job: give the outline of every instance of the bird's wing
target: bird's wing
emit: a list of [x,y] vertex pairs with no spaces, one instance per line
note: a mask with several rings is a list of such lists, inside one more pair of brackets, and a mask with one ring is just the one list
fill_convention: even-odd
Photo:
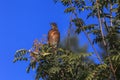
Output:
[[50,31],[49,29],[48,36],[48,44],[51,43],[49,42],[51,37],[51,35],[52,31],[53,32],[52,28]]
[[58,44],[60,40],[60,32],[58,30],[52,29],[48,32],[48,44],[51,45],[58,45]]

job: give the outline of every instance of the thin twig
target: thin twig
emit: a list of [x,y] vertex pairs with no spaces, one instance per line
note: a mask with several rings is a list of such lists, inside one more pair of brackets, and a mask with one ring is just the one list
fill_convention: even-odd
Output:
[[103,31],[102,26],[101,18],[100,13],[99,7],[98,3],[99,5],[98,0],[96,0],[97,10],[98,19],[100,27],[101,34],[104,46],[104,47],[108,47],[105,45],[107,45],[105,40]]
[[[109,29],[107,24],[105,20],[105,18],[102,18],[102,22],[107,32],[109,32]],[[105,17],[105,16],[104,16]]]
[[112,4],[110,4],[110,26],[112,27],[113,26],[112,21]]
[[68,24],[70,24],[68,29],[67,42],[67,46],[70,46],[70,38],[71,34],[72,22],[72,18],[73,14],[71,14],[70,19],[70,23]]

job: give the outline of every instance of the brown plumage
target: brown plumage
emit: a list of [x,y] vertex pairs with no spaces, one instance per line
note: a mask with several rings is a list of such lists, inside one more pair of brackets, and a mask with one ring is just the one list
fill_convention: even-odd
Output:
[[50,46],[54,48],[58,47],[58,46],[60,39],[60,34],[58,30],[57,25],[56,23],[51,23],[51,25],[52,29],[48,32],[48,42],[49,46]]

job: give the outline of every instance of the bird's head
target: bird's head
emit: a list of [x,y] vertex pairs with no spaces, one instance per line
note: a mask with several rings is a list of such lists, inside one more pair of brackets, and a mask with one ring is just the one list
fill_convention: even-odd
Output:
[[54,23],[50,23],[50,24],[52,28],[53,29],[57,29],[57,24],[53,22]]

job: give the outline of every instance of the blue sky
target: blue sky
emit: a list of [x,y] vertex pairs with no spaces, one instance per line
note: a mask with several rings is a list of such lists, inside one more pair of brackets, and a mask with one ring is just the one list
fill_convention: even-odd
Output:
[[[67,29],[69,25],[69,15],[66,14],[65,15],[63,9],[65,8],[60,4],[54,4],[53,0],[0,0],[0,79],[3,80],[34,80],[35,76],[35,71],[30,71],[30,73],[28,75],[26,72],[26,68],[28,65],[28,63],[22,62],[18,62],[14,64],[12,62],[14,58],[14,54],[16,50],[23,48],[28,49],[32,46],[33,40],[38,39],[40,39],[45,33],[46,35],[50,27],[49,23],[54,21],[58,24],[60,32],[62,33],[61,38],[65,34]],[[82,41],[86,40],[82,37],[81,40]],[[84,17],[85,13],[84,15],[81,15]]]
[[28,63],[20,62],[13,64],[12,61],[14,58],[14,54],[16,50],[23,48],[29,49],[32,45],[34,39],[40,39],[44,34],[48,34],[47,33],[50,28],[49,23],[54,21],[57,22],[58,25],[61,33],[65,33],[65,29],[66,30],[68,25],[69,17],[68,15],[64,15],[63,8],[64,7],[59,4],[55,5],[53,1],[51,0],[12,0],[0,0],[0,39],[0,78],[2,80],[34,80],[35,76],[34,72],[32,70],[29,75],[26,72],[26,68],[28,65]]

